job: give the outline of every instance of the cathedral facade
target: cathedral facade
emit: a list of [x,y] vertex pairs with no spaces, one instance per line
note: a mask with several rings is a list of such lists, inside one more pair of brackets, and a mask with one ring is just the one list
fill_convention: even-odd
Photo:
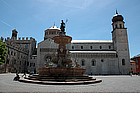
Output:
[[[72,40],[71,44],[67,44],[67,48],[70,52],[72,60],[80,65],[81,67],[86,69],[86,74],[91,75],[106,75],[121,74],[125,75],[130,73],[130,62],[129,47],[128,42],[127,29],[124,24],[125,24],[123,16],[119,14],[116,11],[116,15],[113,16],[112,21],[112,40]],[[52,26],[52,27],[46,30],[45,29],[44,40],[39,43],[38,42],[37,53],[37,63],[36,68],[42,67],[45,65],[49,65],[51,61],[57,54],[58,45],[54,43],[55,42],[51,39],[55,36],[59,35],[60,29],[55,26]]]

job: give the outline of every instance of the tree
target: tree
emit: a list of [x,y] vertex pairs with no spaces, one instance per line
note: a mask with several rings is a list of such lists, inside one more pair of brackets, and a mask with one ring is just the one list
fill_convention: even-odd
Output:
[[7,52],[6,43],[5,44],[1,38],[0,40],[0,65],[5,63],[6,59]]

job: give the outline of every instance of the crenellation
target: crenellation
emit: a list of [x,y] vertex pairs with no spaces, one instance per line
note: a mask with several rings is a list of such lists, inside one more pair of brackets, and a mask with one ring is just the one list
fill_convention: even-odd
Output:
[[7,40],[10,40],[10,37],[7,37]]

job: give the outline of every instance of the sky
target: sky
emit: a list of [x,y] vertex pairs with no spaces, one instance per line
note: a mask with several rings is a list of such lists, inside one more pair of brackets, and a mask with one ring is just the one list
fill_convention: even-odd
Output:
[[125,27],[127,28],[129,45],[130,55],[132,57],[140,53],[140,44],[139,46],[140,38],[140,15],[139,17],[140,9],[140,0],[127,1],[129,0],[103,0],[105,1],[99,0],[0,0],[0,36],[6,38],[11,36],[11,31],[15,28],[18,32],[18,37],[32,37],[36,39],[38,43],[44,39],[44,30],[49,28],[55,24],[58,28],[62,19],[65,22],[68,18],[68,22],[66,24],[66,29],[67,35],[72,36],[73,40],[112,40],[112,35],[111,33],[112,29],[112,18],[115,14],[116,8],[119,14],[123,15],[125,23]]

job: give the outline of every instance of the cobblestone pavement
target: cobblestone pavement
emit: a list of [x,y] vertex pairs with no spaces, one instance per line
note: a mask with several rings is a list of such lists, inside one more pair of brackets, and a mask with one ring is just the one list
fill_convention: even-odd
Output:
[[[93,76],[98,79],[102,79],[102,81],[101,83],[82,85],[42,85],[38,84],[24,83],[16,81],[12,81],[15,76],[15,74],[11,73],[7,73],[9,74],[0,74],[0,92],[9,93],[50,93],[140,93],[140,76]],[[22,75],[21,73],[20,76]]]

